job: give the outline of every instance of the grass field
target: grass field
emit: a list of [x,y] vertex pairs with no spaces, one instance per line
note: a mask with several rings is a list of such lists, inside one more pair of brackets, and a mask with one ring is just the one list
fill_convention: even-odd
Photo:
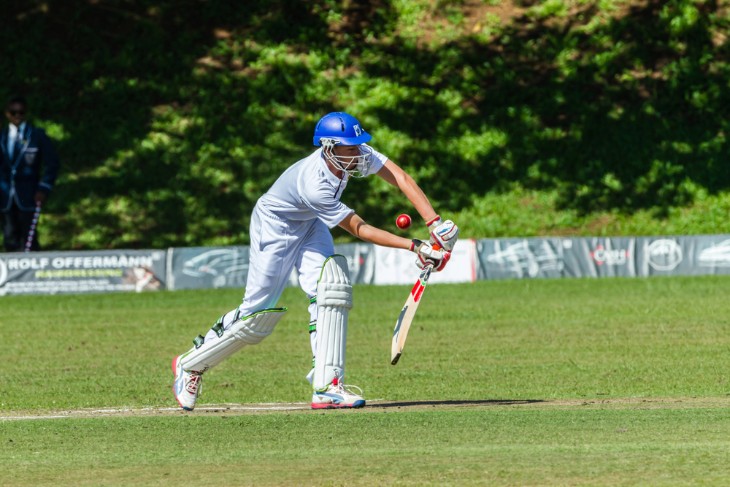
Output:
[[4,364],[0,387],[0,486],[223,485],[730,485],[730,303],[727,298],[730,276],[684,278],[525,280],[429,286],[398,366],[389,365],[390,338],[394,321],[407,294],[407,287],[357,287],[350,323],[347,380],[364,388],[369,407],[355,411],[309,411],[310,388],[304,379],[310,365],[305,296],[288,288],[281,302],[291,310],[271,337],[255,347],[248,347],[206,375],[198,409],[190,414],[178,410],[170,391],[172,357],[188,348],[191,339],[240,301],[241,290],[1,298],[0,329],[3,338]]

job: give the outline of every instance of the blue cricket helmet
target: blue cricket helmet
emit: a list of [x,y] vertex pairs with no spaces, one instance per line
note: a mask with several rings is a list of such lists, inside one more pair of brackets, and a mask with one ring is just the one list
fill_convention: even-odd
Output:
[[356,118],[344,112],[331,112],[321,118],[317,124],[314,131],[313,144],[316,146],[322,146],[322,139],[329,139],[335,141],[333,143],[351,146],[363,144],[368,142],[372,139],[371,135],[364,131]]

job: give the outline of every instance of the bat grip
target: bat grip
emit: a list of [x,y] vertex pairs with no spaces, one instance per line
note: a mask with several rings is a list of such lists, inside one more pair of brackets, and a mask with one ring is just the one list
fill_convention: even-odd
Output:
[[[434,242],[431,247],[435,250],[441,250],[442,248],[439,244]],[[432,270],[435,264],[430,261],[429,262],[424,268],[426,267],[430,267]]]

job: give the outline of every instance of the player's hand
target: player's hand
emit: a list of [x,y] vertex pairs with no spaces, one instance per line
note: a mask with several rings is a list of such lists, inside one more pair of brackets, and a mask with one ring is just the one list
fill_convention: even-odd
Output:
[[451,252],[453,249],[458,239],[459,229],[457,225],[451,220],[442,221],[439,215],[435,219],[428,223],[428,227],[431,237],[430,239],[432,244],[437,244],[446,251]]
[[425,242],[414,238],[412,241],[410,250],[417,254],[416,264],[421,269],[428,265],[433,267],[436,272],[441,271],[447,264],[451,256],[451,252],[442,250],[429,242]]

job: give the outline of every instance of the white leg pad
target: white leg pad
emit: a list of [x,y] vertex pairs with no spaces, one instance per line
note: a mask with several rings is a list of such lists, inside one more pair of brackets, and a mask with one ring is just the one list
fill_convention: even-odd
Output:
[[314,389],[318,391],[326,389],[336,377],[340,379],[344,377],[347,328],[349,311],[352,307],[352,290],[346,258],[341,255],[334,255],[326,260],[323,266],[317,289],[317,323],[315,360],[312,384]]
[[192,349],[181,357],[180,361],[183,369],[188,372],[193,371],[201,373],[217,365],[222,361],[247,345],[254,345],[259,343],[273,332],[274,328],[286,311],[286,308],[270,308],[255,313],[235,321],[225,328],[220,336],[216,336],[212,339],[207,339],[200,347]]

